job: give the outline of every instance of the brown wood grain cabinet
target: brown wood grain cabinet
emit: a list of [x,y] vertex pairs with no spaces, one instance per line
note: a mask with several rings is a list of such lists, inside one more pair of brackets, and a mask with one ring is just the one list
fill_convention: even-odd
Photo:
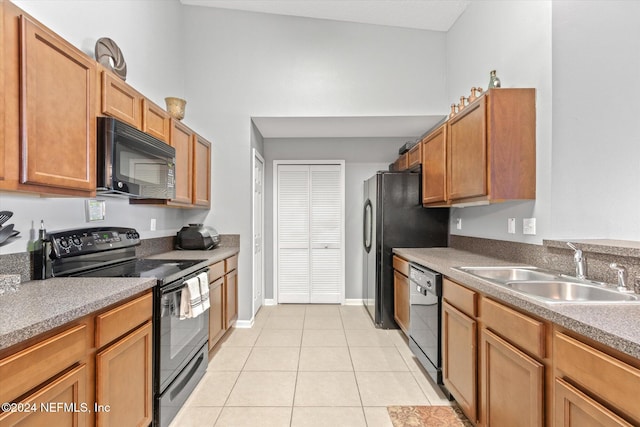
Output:
[[170,117],[167,112],[152,102],[145,98],[142,98],[142,130],[151,135],[166,143],[169,143],[170,137],[170,130],[171,126]]
[[63,374],[20,401],[23,408],[29,408],[30,410],[0,413],[0,427],[19,426],[44,426],[67,427],[83,427],[93,425],[91,417],[93,408],[89,403],[87,392],[87,379],[88,375],[86,365],[82,364]]
[[225,323],[227,329],[233,326],[238,316],[238,277],[237,270],[229,271],[225,276],[225,310],[226,314]]
[[[596,346],[556,329],[553,340],[556,393],[554,416],[557,425],[614,425],[640,425],[640,405],[638,405],[638,392],[640,388],[640,360],[627,358],[623,355],[618,356],[600,344]],[[583,420],[606,420],[599,423],[577,424]]]
[[512,199],[534,199],[536,186],[536,132],[535,89],[500,88],[489,90],[447,122],[448,157],[447,161],[448,179],[448,199],[456,204],[465,203],[494,202]]
[[[0,49],[0,126],[0,160],[0,184],[0,188],[2,188],[2,182],[4,181],[6,172],[5,169],[5,161],[6,157],[5,148],[5,75],[6,62],[4,45],[5,47],[4,30],[0,29]],[[0,23],[4,29],[4,17],[5,1],[0,2]]]
[[96,356],[96,404],[105,409],[96,412],[96,426],[148,426],[152,420],[152,323],[148,322],[100,352]]
[[477,419],[477,360],[476,349],[477,321],[444,301],[442,314],[443,318],[442,348],[443,354],[443,381],[445,386],[454,397],[467,417],[474,423]]
[[422,189],[423,205],[446,204],[448,199],[447,192],[447,125],[443,124],[424,138],[421,143],[422,147]]
[[[26,425],[77,426],[148,426],[152,419],[152,319],[151,292],[146,292],[98,312],[90,314],[75,321],[15,346],[16,350],[6,349],[1,352],[0,363],[0,401],[37,405],[38,411],[34,413],[16,412],[0,412],[0,426]],[[42,412],[42,405],[51,405],[51,412]],[[96,405],[103,410],[95,412]]]
[[403,153],[405,154],[400,155],[393,164],[393,171],[403,171],[407,170],[408,166],[408,157],[407,153]]
[[170,202],[175,203],[189,205],[192,203],[193,189],[192,172],[193,174],[193,131],[177,120],[171,118],[170,139],[170,145],[174,147],[176,151],[176,161],[175,170],[176,192],[175,196]]
[[209,326],[209,351],[212,352],[220,340],[233,325],[238,316],[238,281],[237,268],[238,256],[237,254],[209,266],[209,297],[210,303]]
[[422,144],[419,142],[414,145],[407,153],[407,169],[414,170],[419,168],[422,162]]
[[480,426],[519,426],[542,427],[544,423],[544,366],[537,361],[489,330],[482,328],[480,336],[480,395],[481,399],[480,408]]
[[224,299],[224,277],[221,277],[210,283],[209,292],[210,307],[209,320],[209,350],[212,350],[226,331],[225,324]]
[[194,148],[193,153],[193,205],[200,207],[209,208],[211,202],[210,198],[211,190],[211,143],[199,135],[194,133],[193,140],[193,144]]
[[102,68],[101,75],[101,113],[118,119],[130,125],[139,129],[141,128],[142,116],[141,107],[143,96],[117,76],[110,71]]
[[410,313],[410,285],[409,278],[400,273],[397,269],[394,272],[394,318],[400,328],[405,334],[409,335]]
[[3,60],[2,65],[4,109],[2,176],[0,185],[2,189],[40,193],[89,196],[95,195],[96,93],[96,63],[79,50],[33,19],[9,2],[3,2]]

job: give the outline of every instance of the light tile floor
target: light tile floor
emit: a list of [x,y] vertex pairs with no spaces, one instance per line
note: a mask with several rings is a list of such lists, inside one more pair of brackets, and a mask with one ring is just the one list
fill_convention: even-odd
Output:
[[421,369],[409,348],[401,330],[376,330],[363,307],[330,305],[281,305],[261,307],[252,329],[234,329],[227,334],[209,364],[207,372],[170,427],[213,427],[276,426],[297,427],[330,426],[353,427],[392,427],[385,406],[398,405],[447,405],[451,404]]

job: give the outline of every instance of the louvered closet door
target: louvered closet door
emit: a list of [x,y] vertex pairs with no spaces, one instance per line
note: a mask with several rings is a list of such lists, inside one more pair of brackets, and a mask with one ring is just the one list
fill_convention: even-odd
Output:
[[343,187],[340,165],[278,165],[278,208],[278,229],[277,286],[279,303],[342,303],[344,280],[342,256],[343,210]]

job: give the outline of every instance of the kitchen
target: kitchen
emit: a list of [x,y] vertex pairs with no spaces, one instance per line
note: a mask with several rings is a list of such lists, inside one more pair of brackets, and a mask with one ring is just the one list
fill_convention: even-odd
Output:
[[[215,143],[212,160],[212,211],[169,209],[127,205],[126,201],[107,200],[108,223],[133,225],[146,238],[171,235],[187,222],[205,222],[225,233],[240,235],[241,253],[251,253],[250,157],[253,146],[264,154],[266,167],[287,148],[270,155],[270,147],[286,145],[287,141],[264,139],[251,126],[251,117],[446,115],[449,105],[474,86],[486,86],[489,69],[497,69],[505,87],[535,87],[537,92],[537,200],[451,210],[451,234],[541,245],[543,239],[607,238],[640,241],[637,217],[638,196],[621,190],[637,180],[638,131],[633,124],[638,109],[630,99],[637,91],[638,58],[627,53],[638,51],[634,17],[639,15],[636,2],[471,2],[455,24],[445,33],[301,19],[195,7],[172,2],[92,3],[67,3],[23,1],[15,3],[83,50],[91,52],[96,38],[108,35],[119,42],[129,64],[129,83],[161,106],[164,96],[177,95],[188,99],[186,122]],[[62,229],[85,223],[83,200],[58,198],[39,199],[28,195],[2,193],[0,208],[14,210],[23,238],[1,248],[3,255],[24,252],[29,229],[44,219],[49,228]],[[239,257],[240,290],[239,319],[248,322],[252,319],[250,297],[251,260],[247,255]],[[394,160],[403,139],[389,142],[387,152],[369,161],[370,166],[352,179],[359,186],[371,173]],[[359,283],[359,240],[353,244],[354,267],[346,269],[347,283]],[[523,218],[537,218],[537,234],[522,235]],[[507,234],[507,218],[516,218],[516,234]],[[358,285],[346,289],[346,298],[358,299]],[[265,298],[272,298],[267,270]],[[600,140],[609,151],[605,156],[598,149]],[[155,217],[158,230],[152,231],[148,223]],[[454,219],[461,218],[462,230],[455,229]],[[356,143],[350,151],[363,150]],[[271,263],[266,252],[265,267]],[[358,40],[351,38],[357,28]]]

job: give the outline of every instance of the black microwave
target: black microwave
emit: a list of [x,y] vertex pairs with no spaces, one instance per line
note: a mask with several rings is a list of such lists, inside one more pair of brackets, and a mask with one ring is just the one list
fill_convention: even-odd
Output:
[[112,195],[133,198],[168,199],[175,199],[175,149],[169,145],[119,120],[108,117],[98,117],[97,154],[97,193],[101,195]]

